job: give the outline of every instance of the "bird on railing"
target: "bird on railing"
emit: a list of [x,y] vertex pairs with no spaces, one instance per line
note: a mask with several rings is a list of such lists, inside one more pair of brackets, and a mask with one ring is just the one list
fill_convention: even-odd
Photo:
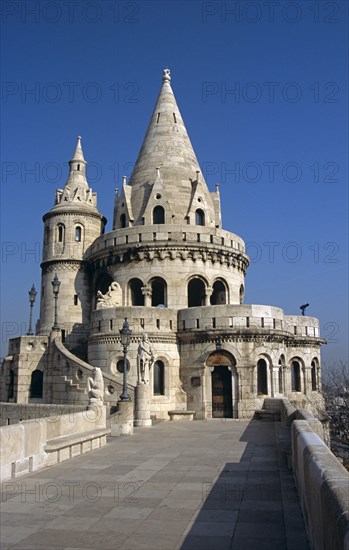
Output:
[[303,317],[304,316],[304,312],[307,307],[309,307],[310,304],[308,302],[307,304],[301,305],[300,308],[302,312]]

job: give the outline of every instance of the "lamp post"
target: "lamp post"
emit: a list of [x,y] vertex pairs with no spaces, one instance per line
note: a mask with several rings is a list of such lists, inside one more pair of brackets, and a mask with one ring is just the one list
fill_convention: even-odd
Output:
[[29,322],[29,326],[27,334],[29,336],[33,335],[32,326],[32,314],[33,308],[35,301],[37,293],[35,289],[34,283],[28,293],[29,295],[30,309]]
[[55,276],[52,282],[51,282],[53,289],[54,298],[55,302],[54,307],[54,325],[52,326],[52,330],[59,331],[60,329],[58,325],[58,324],[57,304],[59,292],[59,288],[61,283],[58,278],[56,273]]
[[123,390],[120,396],[121,401],[129,401],[131,400],[127,390],[127,353],[130,342],[132,331],[129,327],[127,318],[125,318],[122,329],[120,329],[121,342],[123,347],[124,360],[123,377]]

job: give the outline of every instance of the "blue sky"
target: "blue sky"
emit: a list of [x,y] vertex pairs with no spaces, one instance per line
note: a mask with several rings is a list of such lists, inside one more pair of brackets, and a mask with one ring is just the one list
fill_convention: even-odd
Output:
[[[246,302],[280,306],[289,314],[298,314],[301,303],[311,303],[307,313],[320,318],[322,335],[330,341],[322,350],[325,364],[347,359],[348,202],[347,189],[347,69],[348,25],[347,2],[267,2],[246,0],[233,2],[113,2],[54,2],[2,2],[2,184],[2,355],[6,354],[6,339],[25,332],[28,319],[28,292],[33,282],[39,290],[42,234],[42,215],[52,207],[56,188],[64,185],[67,175],[67,163],[73,152],[77,135],[81,135],[86,159],[90,162],[89,182],[98,195],[99,210],[109,219],[107,229],[111,228],[114,188],[120,185],[122,174],[130,175],[161,85],[162,69],[167,66],[171,69],[172,85],[188,131],[210,189],[220,182],[224,228],[240,235],[248,245],[251,261],[246,280]],[[39,315],[37,302],[33,316]]]

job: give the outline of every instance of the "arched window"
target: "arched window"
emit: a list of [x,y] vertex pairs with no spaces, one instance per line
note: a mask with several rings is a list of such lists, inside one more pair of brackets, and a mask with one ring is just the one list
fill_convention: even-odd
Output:
[[13,399],[14,395],[14,384],[15,374],[13,369],[11,369],[9,374],[9,378],[8,395],[8,399]]
[[151,300],[151,305],[154,307],[160,306],[167,307],[167,285],[165,281],[161,278],[154,278],[151,282],[152,295]]
[[279,393],[282,393],[283,391],[283,377],[282,368],[280,365],[278,372],[278,377]]
[[298,361],[293,361],[291,365],[291,385],[292,391],[299,392],[301,391],[301,372],[300,365]]
[[165,212],[163,207],[159,205],[155,207],[153,211],[153,224],[164,224],[165,222]]
[[101,273],[97,279],[95,289],[95,297],[96,295],[99,290],[102,294],[106,294],[109,288],[113,281],[113,279],[109,273],[103,272],[105,273]]
[[205,224],[205,215],[203,210],[201,209],[197,209],[195,212],[195,224],[197,225],[204,226]]
[[58,224],[57,229],[57,241],[59,242],[63,242],[64,240],[64,229],[65,229],[63,224]]
[[279,393],[283,393],[283,385],[284,387],[283,377],[284,375],[283,368],[285,364],[285,359],[283,353],[280,358],[278,363],[279,367],[278,373],[278,377]]
[[195,278],[190,280],[188,284],[188,307],[193,307],[206,305],[205,304],[206,286],[203,280],[199,278]]
[[34,370],[31,376],[30,394],[30,398],[42,398],[43,396],[43,372],[39,370]]
[[123,214],[121,214],[120,219],[120,226],[121,228],[125,228],[126,226],[126,216],[123,212]]
[[257,363],[257,393],[267,395],[268,393],[267,371],[267,364],[265,360],[263,359],[259,359]]
[[240,287],[239,292],[239,296],[240,304],[242,304],[244,300],[244,285],[241,284]]
[[216,281],[213,285],[213,291],[210,300],[211,305],[215,305],[226,304],[227,302],[227,290],[225,284],[221,281]]
[[144,306],[144,296],[142,292],[143,283],[140,279],[136,278],[129,280],[129,293],[131,305],[136,306]]
[[48,244],[49,240],[49,228],[50,227],[46,226],[44,234],[44,243],[47,244]]
[[81,242],[82,238],[82,230],[81,226],[76,226],[75,229],[75,241],[77,242]]
[[312,361],[311,366],[311,381],[312,391],[317,391],[317,377],[316,366],[316,362],[314,361]]
[[153,372],[153,391],[154,395],[164,395],[164,365],[162,361],[157,361],[154,363]]

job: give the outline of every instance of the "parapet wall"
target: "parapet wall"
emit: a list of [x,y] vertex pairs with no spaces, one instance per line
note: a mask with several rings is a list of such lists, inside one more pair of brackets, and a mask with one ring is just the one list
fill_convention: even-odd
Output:
[[264,331],[276,330],[283,331],[295,336],[310,337],[319,338],[319,320],[313,317],[303,316],[291,316],[285,315],[282,309],[275,307],[266,305],[244,304],[239,305],[233,304],[227,305],[203,306],[184,309],[179,311],[178,325],[178,331],[195,330],[208,330],[213,328],[222,329],[256,329]]
[[292,425],[292,465],[299,496],[311,546],[315,550],[349,550],[349,474],[318,435],[312,429],[307,420],[293,420]]
[[2,403],[0,405],[0,425],[2,426],[15,424],[23,421],[42,418],[49,418],[51,421],[61,415],[66,414],[73,414],[85,410],[86,406],[83,404],[79,405],[69,404],[53,404],[31,403]]
[[1,465],[1,480],[15,478],[20,475],[34,471],[44,467],[49,464],[49,458],[45,450],[45,446],[48,441],[61,437],[74,435],[91,433],[98,429],[105,428],[106,424],[105,411],[105,407],[101,407],[97,410],[88,410],[77,412],[72,412],[68,414],[36,420],[30,420],[8,426],[4,426],[0,428]]
[[204,243],[216,246],[220,248],[231,249],[237,252],[245,254],[245,242],[237,235],[222,229],[214,228],[203,226],[160,224],[162,225],[156,225],[138,226],[119,229],[106,233],[95,240],[87,252],[86,257],[102,252],[107,248],[117,246],[146,244],[153,243],[160,244],[161,242],[170,244],[189,243]]

